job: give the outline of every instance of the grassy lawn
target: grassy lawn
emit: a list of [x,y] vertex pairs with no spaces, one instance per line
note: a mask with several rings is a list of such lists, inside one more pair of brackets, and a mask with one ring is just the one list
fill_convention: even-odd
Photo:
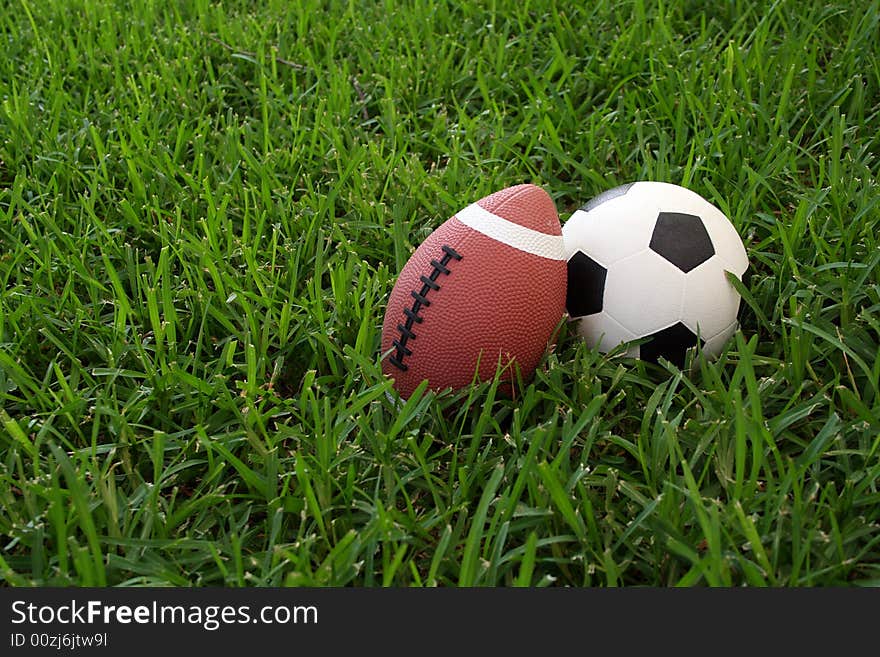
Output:
[[[583,9],[548,0],[473,5],[462,2],[139,2],[16,0],[0,16],[0,581],[10,585],[589,585],[879,585],[880,564],[880,2],[600,0]],[[534,181],[554,196],[562,220],[603,189],[635,180],[669,181],[699,191],[731,217],[750,256],[741,329],[720,358],[691,372],[593,353],[567,329],[522,396],[507,400],[489,382],[455,394],[415,396],[399,408],[390,400],[378,353],[384,306],[397,273],[417,245],[456,210],[504,186]]]

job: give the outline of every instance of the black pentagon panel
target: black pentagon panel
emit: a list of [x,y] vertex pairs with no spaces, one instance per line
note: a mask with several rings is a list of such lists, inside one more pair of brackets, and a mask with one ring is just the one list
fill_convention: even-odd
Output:
[[607,270],[584,253],[578,251],[569,258],[567,265],[568,269],[566,307],[570,317],[580,317],[600,312],[603,306],[603,299]]
[[640,346],[640,358],[656,364],[661,356],[681,368],[685,366],[685,357],[688,349],[703,342],[687,327],[681,322],[650,335],[651,340]]
[[686,273],[695,268],[713,256],[715,252],[709,235],[700,217],[688,214],[663,212],[659,214],[655,226],[650,243],[651,249]]
[[587,212],[596,207],[614,198],[625,195],[635,183],[629,183],[605,191],[594,197],[585,204],[579,208],[580,211]]

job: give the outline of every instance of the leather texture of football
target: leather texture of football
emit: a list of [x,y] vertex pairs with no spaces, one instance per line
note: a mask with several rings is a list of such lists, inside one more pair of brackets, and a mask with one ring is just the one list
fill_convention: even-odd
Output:
[[501,381],[514,382],[516,367],[525,382],[532,376],[565,312],[567,268],[559,218],[553,201],[543,189],[530,183],[503,189],[464,208],[437,228],[415,251],[401,271],[389,298],[382,330],[383,373],[393,378],[395,387],[403,398],[408,398],[419,383],[427,378],[430,390],[459,390],[476,381],[492,380],[499,365],[504,368]]

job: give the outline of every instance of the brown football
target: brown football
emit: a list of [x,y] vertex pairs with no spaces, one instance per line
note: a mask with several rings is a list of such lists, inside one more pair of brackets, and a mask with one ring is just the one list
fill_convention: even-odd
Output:
[[517,367],[524,381],[532,376],[565,311],[567,271],[559,218],[553,200],[542,188],[528,183],[503,189],[464,208],[437,228],[416,250],[401,271],[389,298],[382,332],[383,372],[394,379],[394,386],[404,399],[426,378],[430,389],[460,389],[475,381],[491,380],[500,364],[503,382],[513,382]]

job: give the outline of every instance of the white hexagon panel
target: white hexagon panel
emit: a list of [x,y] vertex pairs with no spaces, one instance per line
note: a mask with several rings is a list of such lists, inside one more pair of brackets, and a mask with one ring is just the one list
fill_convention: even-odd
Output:
[[604,291],[603,310],[639,338],[645,336],[676,323],[680,318],[685,282],[685,277],[679,269],[649,249],[615,263],[609,268]]

